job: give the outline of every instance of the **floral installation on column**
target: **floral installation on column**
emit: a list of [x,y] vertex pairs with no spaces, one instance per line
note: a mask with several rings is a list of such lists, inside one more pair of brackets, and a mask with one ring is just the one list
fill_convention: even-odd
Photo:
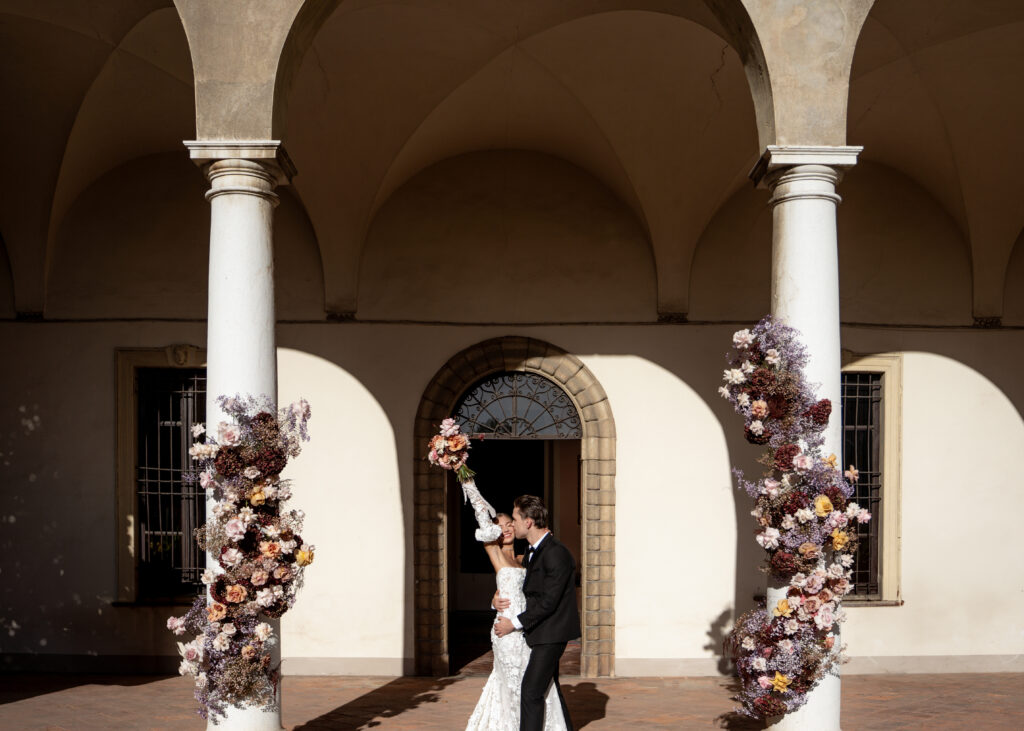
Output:
[[[305,567],[313,561],[314,546],[306,544],[301,536],[304,514],[302,510],[285,510],[284,503],[292,496],[290,481],[279,478],[290,457],[297,456],[308,437],[309,405],[304,399],[279,410],[266,398],[218,396],[217,402],[231,422],[220,422],[214,435],[192,445],[189,454],[201,465],[200,482],[211,502],[212,519],[194,532],[198,545],[209,554],[220,559],[201,576],[210,596],[201,593],[187,615],[168,618],[167,627],[177,635],[194,634],[192,641],[177,644],[182,658],[179,673],[194,676],[200,717],[217,722],[229,706],[276,708],[280,667],[273,666],[269,648],[278,641],[265,618],[279,618],[294,605]],[[203,437],[205,426],[195,425],[192,436]]]
[[468,437],[460,432],[460,427],[453,418],[446,418],[441,423],[439,433],[431,438],[427,458],[430,463],[443,469],[454,472],[462,487],[465,501],[472,505],[479,526],[475,533],[476,539],[481,542],[491,542],[497,540],[502,534],[501,528],[492,522],[497,513],[481,494],[475,483],[474,473],[467,465],[470,443]]
[[736,331],[721,393],[743,417],[746,440],[767,447],[759,462],[767,468],[761,479],[753,482],[734,469],[739,485],[755,500],[756,540],[767,552],[765,569],[774,585],[788,586],[787,595],[770,608],[764,602],[738,619],[724,645],[736,664],[741,683],[739,713],[760,719],[792,712],[807,702],[807,693],[845,658],[836,643],[837,626],[846,619],[840,600],[853,589],[850,581],[858,537],[857,525],[870,521],[870,513],[850,500],[859,472],[851,465],[844,473],[835,454],[823,455],[824,431],[833,409],[829,399],[817,400],[815,387],[806,382],[803,370],[808,358],[797,331],[768,315],[753,328]]

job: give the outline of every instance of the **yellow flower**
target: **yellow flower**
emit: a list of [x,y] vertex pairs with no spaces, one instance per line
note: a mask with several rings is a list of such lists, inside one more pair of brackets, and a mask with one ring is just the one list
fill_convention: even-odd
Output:
[[844,531],[837,529],[835,529],[832,533],[833,546],[835,550],[842,550],[849,541],[849,535]]
[[825,495],[818,495],[814,501],[815,514],[819,517],[827,517],[833,510],[833,506],[829,498]]
[[776,671],[775,677],[772,681],[773,688],[776,692],[783,693],[788,692],[788,687],[792,681],[786,676]]
[[788,598],[784,598],[778,601],[776,608],[773,611],[773,615],[777,617],[781,616],[790,617],[793,611],[788,602]]
[[313,550],[298,549],[295,552],[296,563],[300,566],[306,566],[312,563],[314,556]]
[[261,491],[257,491],[252,493],[249,497],[249,502],[254,506],[259,506],[264,504],[266,499],[264,493]]
[[823,460],[824,463],[827,464],[834,469],[838,469],[838,460],[837,456],[833,453]]

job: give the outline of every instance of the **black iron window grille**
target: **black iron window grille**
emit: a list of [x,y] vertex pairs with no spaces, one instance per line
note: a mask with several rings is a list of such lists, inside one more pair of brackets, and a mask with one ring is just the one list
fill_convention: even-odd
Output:
[[866,524],[858,524],[859,545],[855,558],[852,580],[854,588],[850,595],[854,598],[881,599],[880,578],[882,505],[884,482],[882,470],[883,406],[883,373],[843,372],[842,377],[843,460],[844,469],[853,464],[860,472],[852,499],[871,513],[872,519]]
[[456,419],[463,433],[472,436],[484,436],[490,439],[582,439],[581,419],[571,399],[557,384],[535,373],[511,371],[489,376],[476,384],[462,396],[456,409]]
[[205,492],[198,481],[198,468],[187,452],[193,442],[192,427],[205,421],[206,369],[162,368],[140,368],[136,370],[137,408],[136,418],[137,432],[136,483],[138,526],[138,583],[140,599],[175,599],[195,594],[201,584],[201,575],[205,567],[205,555],[193,540],[193,530],[205,522]]

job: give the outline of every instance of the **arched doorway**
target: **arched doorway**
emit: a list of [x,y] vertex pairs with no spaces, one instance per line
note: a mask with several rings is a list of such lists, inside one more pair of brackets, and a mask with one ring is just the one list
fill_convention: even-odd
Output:
[[[515,496],[528,493],[540,496],[549,508],[551,531],[568,547],[580,567],[580,445],[582,437],[582,418],[566,391],[543,374],[523,371],[498,371],[470,386],[459,398],[453,413],[463,433],[472,438],[472,466],[479,474],[477,483],[497,511],[510,514]],[[468,511],[460,509],[461,495],[449,476],[447,487],[448,530],[448,605],[449,673],[490,669],[489,627],[494,617],[483,599],[490,595],[494,585],[494,570],[473,534],[478,524]],[[581,645],[573,642],[563,658],[563,675],[577,674]],[[517,541],[516,554],[525,551],[526,541]],[[577,601],[581,584],[580,571],[576,571]]]
[[[519,456],[539,470],[542,483],[546,480],[555,520],[565,517],[561,530],[567,530],[578,514],[581,614],[583,626],[580,672],[584,677],[611,676],[614,669],[615,430],[610,406],[603,388],[579,359],[543,341],[519,337],[505,337],[482,342],[457,354],[438,371],[424,393],[414,427],[417,456],[440,422],[462,406],[462,417],[469,430],[491,430],[492,454],[475,441],[472,466],[480,472],[483,492],[490,497],[488,485],[522,494],[513,475],[510,488],[500,488],[496,469],[488,479],[486,462],[508,466],[509,450],[523,450]],[[414,621],[416,669],[419,674],[446,675],[450,670],[449,614],[459,580],[451,568],[462,559],[453,553],[459,544],[450,539],[460,527],[461,505],[449,506],[453,485],[441,471],[430,468],[425,459],[418,458],[415,467],[415,617]],[[579,445],[575,483],[568,478],[569,469],[555,477],[549,470],[565,463],[574,445]],[[476,601],[487,601],[491,591],[486,589]],[[544,446],[544,441],[557,441],[567,446]],[[513,403],[517,401],[528,410],[518,413]],[[569,484],[577,501],[573,513]],[[519,479],[537,480],[534,471]],[[493,573],[485,580],[493,587]]]

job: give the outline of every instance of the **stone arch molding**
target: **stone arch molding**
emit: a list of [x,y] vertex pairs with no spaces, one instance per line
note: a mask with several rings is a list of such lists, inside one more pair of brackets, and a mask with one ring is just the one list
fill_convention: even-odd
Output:
[[446,473],[430,467],[422,455],[424,446],[442,420],[450,415],[463,391],[483,378],[500,371],[534,372],[554,382],[568,394],[584,420],[581,453],[582,635],[581,674],[585,677],[606,677],[614,674],[615,588],[615,426],[607,394],[589,369],[576,357],[548,343],[530,338],[509,336],[484,341],[457,353],[435,374],[423,394],[415,421],[414,516],[414,546],[415,608],[414,612],[415,664],[417,674],[448,675]]

